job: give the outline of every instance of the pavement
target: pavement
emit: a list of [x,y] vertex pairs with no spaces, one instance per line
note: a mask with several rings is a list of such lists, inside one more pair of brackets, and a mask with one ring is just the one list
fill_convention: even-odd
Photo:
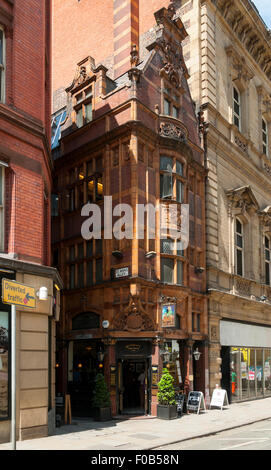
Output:
[[[63,425],[55,430],[55,434],[47,437],[17,442],[17,450],[115,450],[149,450],[162,448],[166,449],[167,445],[180,442],[180,448],[183,441],[209,435],[243,426],[271,418],[271,397],[232,404],[222,409],[216,408],[208,409],[199,413],[184,414],[179,418],[172,420],[163,420],[156,417],[138,417],[122,419],[118,418],[105,422],[97,422],[91,419],[79,419],[73,418],[71,425]],[[0,444],[0,450],[11,450],[10,443]]]

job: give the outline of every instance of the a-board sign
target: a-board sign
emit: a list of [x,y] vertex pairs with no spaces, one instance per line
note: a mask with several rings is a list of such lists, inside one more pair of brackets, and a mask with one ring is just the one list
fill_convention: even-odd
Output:
[[187,411],[196,411],[197,413],[198,414],[201,409],[205,410],[206,412],[206,408],[203,393],[201,392],[196,391],[193,391],[189,392],[187,403]]
[[186,400],[186,396],[187,395],[179,393],[181,394],[178,394],[176,398],[177,406],[177,412],[181,414],[183,413],[184,404]]
[[214,406],[218,407],[222,409],[224,405],[225,406],[228,406],[229,404],[228,400],[227,391],[223,389],[219,389],[217,388],[215,389],[214,389],[211,400],[210,407]]

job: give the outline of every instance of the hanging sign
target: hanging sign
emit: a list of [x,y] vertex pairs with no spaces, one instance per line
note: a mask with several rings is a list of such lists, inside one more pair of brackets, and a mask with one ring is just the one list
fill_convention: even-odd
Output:
[[203,393],[201,392],[196,391],[193,391],[189,392],[187,403],[187,411],[196,411],[197,413],[198,414],[201,409],[205,410],[206,412],[206,408]]
[[162,321],[162,327],[175,327],[176,323],[176,304],[170,303],[162,305],[161,319]]

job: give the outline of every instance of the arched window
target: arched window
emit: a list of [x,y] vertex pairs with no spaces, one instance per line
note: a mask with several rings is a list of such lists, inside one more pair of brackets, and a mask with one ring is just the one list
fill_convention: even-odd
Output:
[[235,224],[235,273],[238,275],[243,276],[244,274],[244,236],[243,223],[237,218],[236,217]]
[[241,130],[241,98],[239,90],[234,86],[233,89],[233,122],[237,127],[240,132]]
[[72,330],[95,329],[100,327],[100,317],[98,314],[91,312],[86,312],[80,314],[76,316],[72,319]]
[[271,276],[271,242],[269,237],[265,236],[265,257],[264,255],[265,261],[265,281],[266,285],[270,286]]

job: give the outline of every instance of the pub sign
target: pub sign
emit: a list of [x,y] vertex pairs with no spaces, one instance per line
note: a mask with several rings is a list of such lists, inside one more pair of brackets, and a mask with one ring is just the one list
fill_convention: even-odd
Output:
[[162,327],[172,327],[174,328],[176,324],[176,304],[172,303],[162,304],[161,318],[162,322]]

